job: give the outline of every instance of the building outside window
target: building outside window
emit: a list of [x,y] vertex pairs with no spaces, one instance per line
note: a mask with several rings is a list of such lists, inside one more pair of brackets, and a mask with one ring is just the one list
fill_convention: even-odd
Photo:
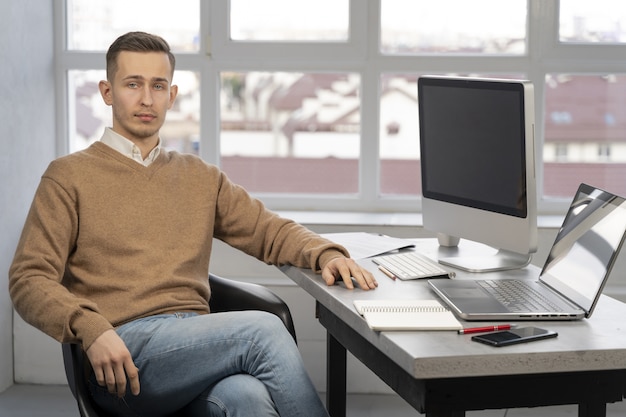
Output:
[[599,144],[597,150],[598,160],[603,161],[610,162],[611,160],[611,146],[608,144]]

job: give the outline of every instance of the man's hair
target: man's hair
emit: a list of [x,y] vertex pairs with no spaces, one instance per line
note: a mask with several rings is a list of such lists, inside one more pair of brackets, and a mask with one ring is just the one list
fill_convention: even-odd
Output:
[[159,36],[143,32],[136,31],[127,33],[117,38],[111,45],[108,50],[106,55],[107,73],[107,80],[112,81],[118,67],[117,59],[121,51],[136,52],[162,52],[167,54],[170,62],[172,73],[173,74],[175,66],[175,57],[171,51],[169,45],[164,39]]

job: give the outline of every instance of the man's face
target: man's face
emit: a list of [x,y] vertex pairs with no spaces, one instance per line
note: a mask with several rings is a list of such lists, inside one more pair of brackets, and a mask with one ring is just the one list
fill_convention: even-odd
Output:
[[177,92],[177,86],[171,85],[172,79],[172,71],[167,54],[158,52],[134,52],[122,51],[117,58],[118,68],[112,80],[100,81],[100,90],[106,104],[112,106],[113,116],[113,130],[117,133],[134,142],[149,142],[158,138],[159,130],[164,122],[167,111],[173,105]]

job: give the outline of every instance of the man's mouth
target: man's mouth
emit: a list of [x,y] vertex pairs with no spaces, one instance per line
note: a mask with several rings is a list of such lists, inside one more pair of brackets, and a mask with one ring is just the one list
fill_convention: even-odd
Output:
[[149,122],[155,119],[156,119],[156,115],[152,114],[142,113],[138,114],[136,114],[136,117],[143,122]]

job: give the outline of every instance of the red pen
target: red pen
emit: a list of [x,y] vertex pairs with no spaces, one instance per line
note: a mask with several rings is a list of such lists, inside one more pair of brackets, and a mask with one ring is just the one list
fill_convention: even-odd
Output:
[[511,329],[515,325],[507,324],[500,324],[502,325],[484,326],[482,327],[466,328],[458,330],[458,334],[467,334],[474,333],[489,332],[501,330],[506,330]]

